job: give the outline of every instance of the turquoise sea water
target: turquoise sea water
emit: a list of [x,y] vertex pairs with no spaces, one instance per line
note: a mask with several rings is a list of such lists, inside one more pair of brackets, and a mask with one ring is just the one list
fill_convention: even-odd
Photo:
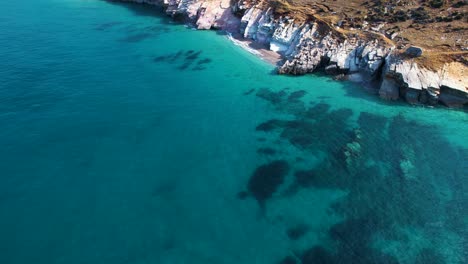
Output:
[[155,8],[93,0],[0,1],[0,264],[38,263],[160,264],[169,263],[272,263],[466,263],[468,258],[468,115],[466,111],[412,107],[402,103],[388,103],[364,92],[360,87],[318,76],[289,77],[273,75],[273,67],[234,45],[224,36],[215,32],[195,31],[170,21]]

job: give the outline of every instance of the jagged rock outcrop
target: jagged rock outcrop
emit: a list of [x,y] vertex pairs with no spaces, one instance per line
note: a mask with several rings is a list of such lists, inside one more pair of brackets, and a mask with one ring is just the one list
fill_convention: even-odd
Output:
[[289,55],[292,51],[294,41],[299,41],[298,34],[300,34],[301,30],[305,25],[299,25],[295,24],[293,20],[289,19],[280,19],[277,23],[270,42],[270,49],[277,52],[285,52],[286,55]]
[[[293,19],[286,17],[275,17],[272,9],[264,6],[253,5],[248,2],[225,0],[122,0],[164,6],[168,15],[175,16],[182,16],[188,19],[199,29],[222,29],[232,33],[236,33],[260,43],[268,45],[270,49],[281,54],[285,59],[278,68],[278,72],[282,74],[307,74],[323,68],[328,74],[339,75],[345,74],[354,80],[375,81],[380,81],[377,88],[379,94],[382,98],[394,100],[402,97],[412,104],[435,104],[440,102],[450,107],[468,105],[468,84],[464,77],[466,66],[456,62],[446,64],[438,70],[430,70],[421,66],[413,59],[397,56],[393,51],[394,47],[377,35],[373,37],[364,37],[358,33],[351,36],[342,34],[329,25],[320,20],[296,23]],[[409,51],[412,57],[422,56],[422,49],[413,46]]]
[[304,26],[298,36],[299,42],[295,49],[292,56],[279,69],[280,73],[303,74],[315,71],[317,68],[322,67],[330,74],[346,73],[353,73],[360,72],[371,78],[376,77],[382,65],[384,64],[385,58],[392,48],[385,45],[376,40],[369,41],[357,38],[344,38],[335,34],[331,31],[327,31],[323,29],[324,25],[319,23]]
[[173,16],[183,16],[195,24],[198,29],[212,29],[237,30],[240,23],[238,18],[233,14],[230,0],[120,0],[123,1],[141,3],[153,5],[164,6],[166,14]]
[[462,76],[465,76],[465,66],[459,62],[446,63],[442,68],[437,71],[430,70],[422,67],[417,63],[411,60],[403,60],[398,56],[393,54],[388,56],[387,63],[383,72],[383,76],[384,80],[381,89],[381,96],[386,97],[392,97],[389,99],[396,99],[395,95],[405,98],[407,102],[414,104],[434,104],[440,102],[450,107],[459,107],[468,103],[468,81]]

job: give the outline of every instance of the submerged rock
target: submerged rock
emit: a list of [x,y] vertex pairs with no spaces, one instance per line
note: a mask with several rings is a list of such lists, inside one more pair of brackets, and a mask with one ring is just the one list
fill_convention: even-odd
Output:
[[282,160],[277,160],[270,163],[263,165],[259,166],[254,172],[249,180],[247,188],[249,193],[257,200],[261,207],[264,207],[266,200],[270,198],[276,192],[279,187],[283,182],[290,169],[289,165],[286,161]]
[[361,164],[359,163],[359,159],[361,155],[362,148],[360,143],[359,143],[362,138],[362,134],[361,130],[357,129],[354,132],[354,137],[352,141],[346,144],[343,150],[343,154],[345,161],[347,170],[352,172],[356,171]]
[[309,227],[308,226],[303,224],[300,224],[298,225],[288,229],[287,232],[286,232],[290,240],[297,240],[301,238],[309,231]]
[[257,149],[257,153],[265,155],[272,155],[276,154],[276,150],[272,148],[268,147],[263,147],[265,148],[261,148]]
[[301,263],[304,264],[329,264],[338,263],[333,255],[323,248],[323,247],[317,246],[314,247],[306,251],[301,258]]
[[297,262],[295,258],[290,256],[288,256],[286,257],[279,262],[279,264],[296,264]]

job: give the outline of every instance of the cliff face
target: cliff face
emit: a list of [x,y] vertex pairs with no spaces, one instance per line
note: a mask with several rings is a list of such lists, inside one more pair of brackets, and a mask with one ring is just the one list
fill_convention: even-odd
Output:
[[379,92],[382,98],[396,99],[400,96],[406,99],[410,103],[436,104],[438,101],[449,107],[460,107],[468,103],[468,95],[466,75],[466,66],[458,62],[446,63],[436,71],[427,69],[421,67],[414,61],[401,59],[396,56],[389,55],[383,71],[383,81]]
[[[464,78],[466,66],[462,63],[454,62],[442,64],[435,70],[424,68],[413,58],[398,54],[391,43],[377,33],[371,35],[360,32],[343,32],[319,19],[310,18],[305,22],[297,22],[287,17],[275,17],[272,9],[263,5],[252,5],[242,1],[238,2],[230,0],[123,0],[164,6],[167,14],[173,16],[181,16],[188,19],[199,29],[222,29],[232,33],[240,33],[243,37],[268,45],[270,49],[279,53],[283,56],[284,60],[277,69],[280,74],[304,74],[313,72],[319,69],[324,69],[328,74],[337,75],[359,81],[376,83],[379,95],[383,98],[393,100],[403,98],[411,104],[433,104],[442,103],[448,106],[463,106],[468,104],[468,79]],[[416,57],[421,54],[412,55]]]

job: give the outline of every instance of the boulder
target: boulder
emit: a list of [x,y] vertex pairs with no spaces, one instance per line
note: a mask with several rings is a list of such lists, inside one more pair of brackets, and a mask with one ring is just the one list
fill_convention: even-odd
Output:
[[412,89],[408,88],[409,89],[406,89],[405,97],[404,95],[406,101],[411,104],[419,104],[419,96],[421,92],[420,90]]
[[411,46],[404,52],[408,55],[412,57],[418,57],[422,56],[423,52],[423,49],[419,47],[415,46]]
[[454,94],[445,93],[441,93],[439,97],[440,102],[447,106],[447,107],[456,108],[462,108],[464,105],[468,104],[468,98],[464,98],[460,96],[452,95]]

